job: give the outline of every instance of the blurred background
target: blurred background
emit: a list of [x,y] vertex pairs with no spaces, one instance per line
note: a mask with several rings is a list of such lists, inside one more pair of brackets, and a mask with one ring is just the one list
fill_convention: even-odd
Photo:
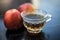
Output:
[[[59,29],[60,29],[60,0],[0,0],[0,18],[3,18],[4,14],[6,10],[11,9],[11,8],[16,8],[17,9],[19,5],[23,4],[23,3],[29,2],[32,3],[36,8],[38,8],[38,9],[42,9],[46,11],[52,15],[52,20],[45,25],[45,28],[42,30],[45,31],[47,33],[52,35],[50,35],[51,37],[50,40],[60,40],[60,30]],[[4,28],[3,20],[2,19],[0,19],[0,26],[1,28],[0,28],[1,29],[0,32],[4,33],[2,32],[4,30],[6,29]],[[2,29],[3,28],[3,29]],[[1,31],[2,30],[2,31]]]
[[19,5],[24,4],[22,3],[30,2],[31,4],[31,0],[0,0],[0,16],[4,17],[3,16],[6,10],[10,9],[15,8],[17,9]]

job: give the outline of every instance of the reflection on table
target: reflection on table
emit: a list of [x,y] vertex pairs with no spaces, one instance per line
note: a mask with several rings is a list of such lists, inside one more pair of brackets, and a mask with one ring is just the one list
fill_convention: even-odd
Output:
[[12,30],[7,30],[6,32],[6,36],[7,40],[46,40],[46,36],[44,32],[41,31],[41,32],[37,34],[33,34],[26,31],[27,30],[23,31],[17,30],[10,31]]

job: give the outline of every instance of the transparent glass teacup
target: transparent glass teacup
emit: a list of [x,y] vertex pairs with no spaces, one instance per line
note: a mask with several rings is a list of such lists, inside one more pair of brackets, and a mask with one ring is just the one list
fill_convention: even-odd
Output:
[[29,33],[40,33],[46,23],[47,22],[51,20],[51,14],[49,14],[45,11],[44,10],[36,9],[35,11],[31,12],[27,12],[23,11],[21,14],[21,15],[23,19],[23,23],[25,27]]

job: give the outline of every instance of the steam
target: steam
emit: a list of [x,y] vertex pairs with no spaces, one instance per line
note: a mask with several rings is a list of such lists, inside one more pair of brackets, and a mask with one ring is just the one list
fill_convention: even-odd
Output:
[[32,3],[35,7],[36,8],[38,9],[40,4],[40,0],[32,0]]

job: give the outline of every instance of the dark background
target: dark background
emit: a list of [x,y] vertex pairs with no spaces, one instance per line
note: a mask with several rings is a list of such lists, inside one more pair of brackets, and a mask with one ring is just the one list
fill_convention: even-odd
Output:
[[[0,15],[3,16],[6,10],[7,11],[9,9],[16,8],[14,9],[18,9],[19,5],[24,4],[22,3],[30,2],[31,4],[31,0],[12,0],[9,4],[7,3],[1,3],[1,0],[0,3]],[[5,0],[3,0],[3,1],[4,1]],[[9,1],[8,0],[8,2],[9,2]]]
[[[41,0],[41,5],[39,5],[39,8],[41,8],[41,9],[45,10],[52,15],[52,20],[47,23],[46,23],[45,27],[43,28],[43,32],[49,35],[49,39],[48,40],[60,40],[60,1],[59,0],[55,0],[55,1],[54,0]],[[7,10],[12,8],[16,8],[17,9],[19,5],[20,5],[26,2],[30,2],[31,3],[31,0],[13,0],[11,5],[7,8],[6,7],[2,7],[1,4],[0,5],[1,8],[0,8],[0,14],[1,16],[0,16],[0,40],[6,40],[7,38],[6,38],[6,32],[7,31],[6,28],[5,29],[4,22],[3,22],[3,15],[4,15],[4,13]],[[40,0],[37,0],[40,1]],[[41,7],[40,7],[41,6]]]

